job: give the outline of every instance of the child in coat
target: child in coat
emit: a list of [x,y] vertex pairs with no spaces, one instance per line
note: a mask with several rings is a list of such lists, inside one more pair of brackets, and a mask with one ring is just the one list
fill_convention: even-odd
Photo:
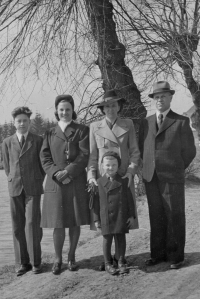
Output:
[[[133,198],[130,190],[128,187],[128,178],[123,179],[117,172],[119,165],[120,167],[121,160],[118,154],[112,151],[107,151],[102,158],[102,166],[105,172],[105,174],[97,180],[98,184],[99,196],[94,202],[94,219],[96,228],[102,230],[103,240],[103,250],[105,265],[105,269],[109,274],[114,275],[118,272],[121,274],[129,272],[125,260],[126,242],[126,238],[125,234],[129,232],[129,229],[133,224],[135,216],[135,208]],[[115,268],[113,264],[113,259],[111,253],[111,249],[113,237],[118,248],[119,257],[118,264],[118,269]]]

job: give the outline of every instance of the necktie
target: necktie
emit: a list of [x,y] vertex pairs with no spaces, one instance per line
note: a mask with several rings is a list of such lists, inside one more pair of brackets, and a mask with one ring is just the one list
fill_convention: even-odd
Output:
[[160,127],[163,122],[163,114],[159,114],[158,117],[158,129],[160,129]]
[[20,141],[20,144],[21,148],[22,148],[25,142],[25,138],[23,134]]

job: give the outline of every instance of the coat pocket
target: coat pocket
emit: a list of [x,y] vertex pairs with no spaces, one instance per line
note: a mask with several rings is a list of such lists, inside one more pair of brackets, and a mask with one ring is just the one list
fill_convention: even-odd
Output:
[[56,192],[57,190],[57,184],[52,180],[48,178],[47,179],[44,190],[46,194],[47,193]]

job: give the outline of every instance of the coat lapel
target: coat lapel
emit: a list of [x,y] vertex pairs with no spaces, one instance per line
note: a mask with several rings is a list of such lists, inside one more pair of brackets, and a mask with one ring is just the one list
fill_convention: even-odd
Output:
[[74,134],[76,130],[76,127],[74,126],[76,126],[74,122],[72,121],[68,127],[66,129],[64,135],[68,138],[72,137]]
[[19,154],[20,156],[21,148],[18,138],[16,134],[14,134],[12,138],[12,143],[14,147]]
[[105,189],[106,193],[120,187],[122,185],[121,182],[120,182],[115,179],[112,181],[110,181],[107,177],[105,173],[103,177],[102,176],[102,181],[104,189]]
[[95,133],[100,136],[106,139],[108,139],[113,142],[118,144],[118,142],[114,133],[110,129],[107,124],[105,118],[100,122],[99,122],[97,131]]
[[55,136],[65,141],[66,141],[66,138],[70,138],[72,135],[73,137],[73,135],[76,130],[75,123],[72,121],[69,126],[66,127],[65,132],[62,131],[59,125],[58,124],[55,128]]
[[153,114],[155,115],[150,116],[148,121],[149,123],[149,128],[153,135],[156,136],[157,132],[157,127],[156,122],[157,122],[156,118],[156,114]]
[[160,127],[160,128],[157,133],[157,135],[161,133],[167,129],[176,121],[173,117],[173,112],[170,110],[168,114],[166,116],[161,126]]
[[118,118],[115,124],[114,125],[112,130],[115,136],[118,137],[122,136],[123,135],[128,132],[129,129],[128,128],[126,124],[123,120],[124,119]]
[[65,141],[66,141],[66,138],[59,125],[58,124],[55,128],[55,133],[54,133],[56,137]]
[[33,141],[33,137],[31,133],[29,132],[27,136],[26,140],[22,149],[21,148],[20,157],[25,153],[25,152],[31,148]]

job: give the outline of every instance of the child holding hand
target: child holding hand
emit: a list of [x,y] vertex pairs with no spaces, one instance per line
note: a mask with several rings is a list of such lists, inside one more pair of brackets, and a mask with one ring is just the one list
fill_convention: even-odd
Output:
[[[102,164],[105,174],[97,180],[99,193],[99,197],[94,202],[94,219],[97,230],[101,230],[103,237],[103,252],[105,264],[105,269],[109,274],[114,275],[119,272],[121,274],[128,273],[125,257],[126,247],[126,238],[125,234],[128,233],[134,222],[135,214],[135,207],[131,191],[128,187],[128,178],[123,179],[117,172],[119,165],[120,167],[121,160],[118,154],[112,151],[107,151],[102,158]],[[111,251],[113,237],[117,246],[119,258],[118,263],[118,269],[114,268],[113,261]]]

